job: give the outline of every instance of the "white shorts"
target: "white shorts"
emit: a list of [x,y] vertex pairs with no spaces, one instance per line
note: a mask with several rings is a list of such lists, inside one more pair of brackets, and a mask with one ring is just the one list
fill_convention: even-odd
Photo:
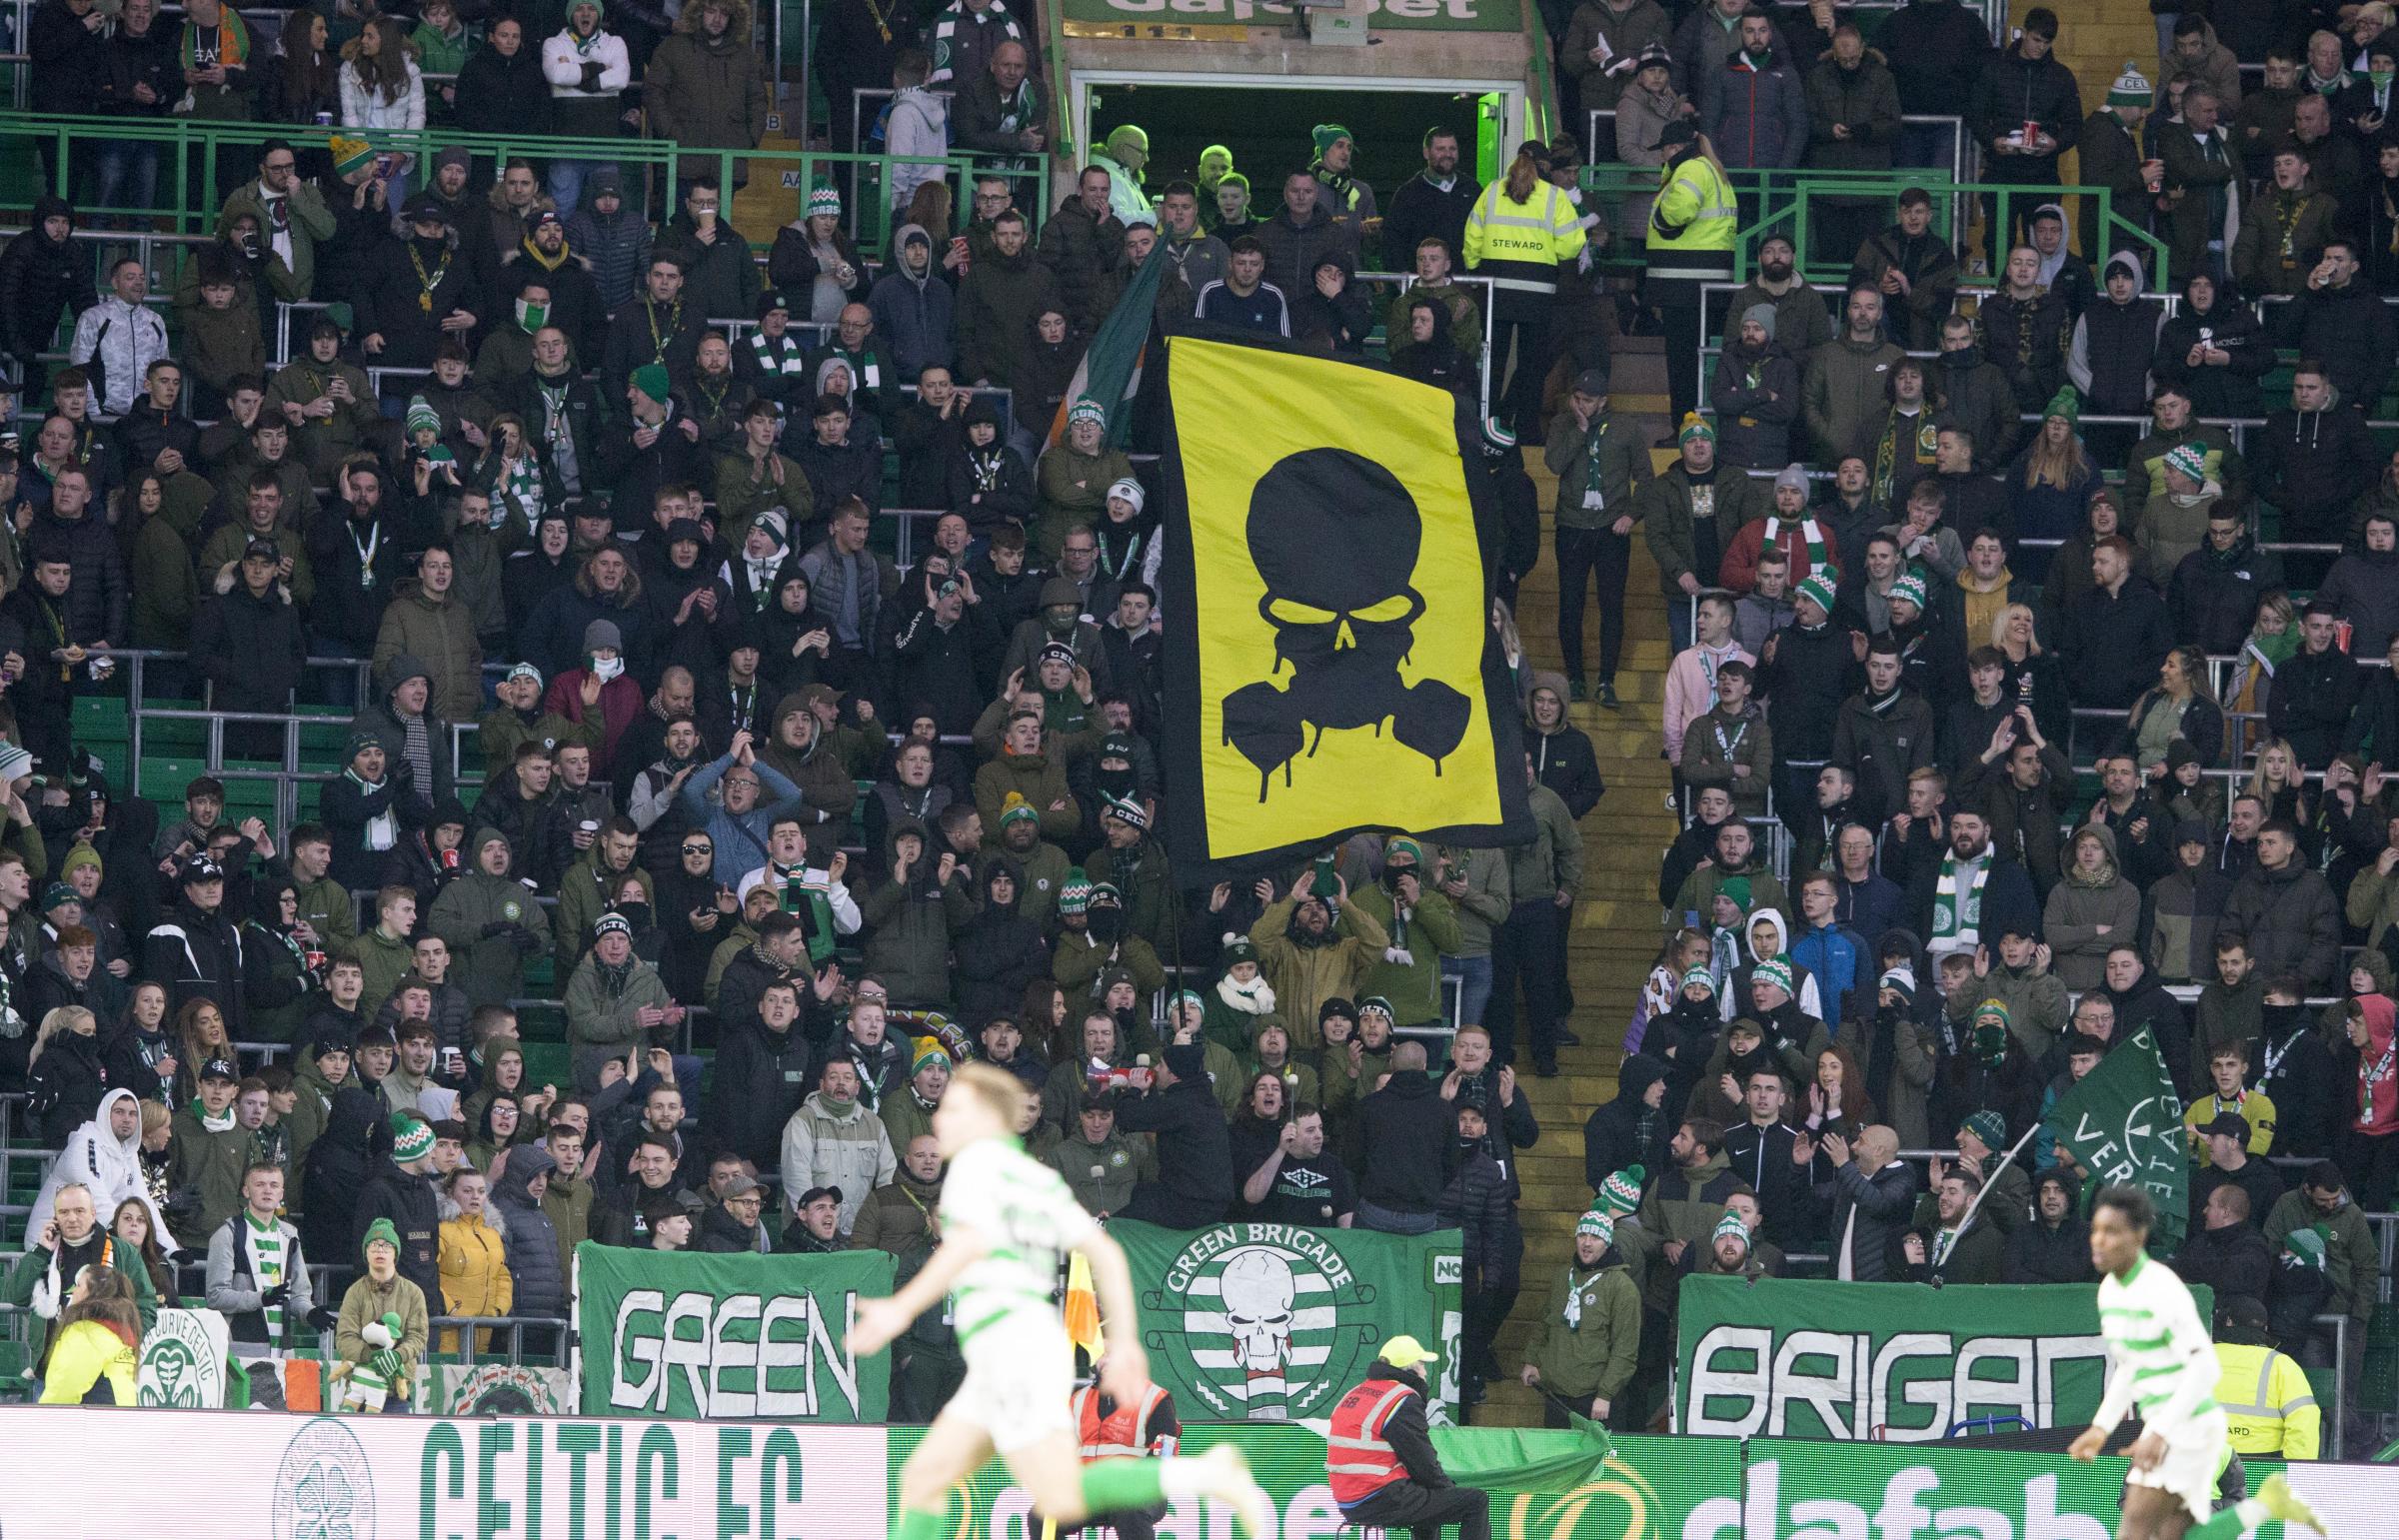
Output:
[[968,1370],[949,1407],[960,1411],[989,1436],[996,1451],[1004,1455],[1030,1446],[1056,1432],[1073,1436],[1074,1349],[1058,1320],[1031,1313],[993,1321],[961,1348]]
[[2164,1490],[2180,1499],[2195,1521],[2206,1521],[2213,1513],[2220,1475],[2229,1446],[2229,1429],[2224,1413],[2219,1409],[2167,1434],[2167,1453],[2154,1470],[2145,1471],[2135,1468],[2128,1473],[2128,1484]]

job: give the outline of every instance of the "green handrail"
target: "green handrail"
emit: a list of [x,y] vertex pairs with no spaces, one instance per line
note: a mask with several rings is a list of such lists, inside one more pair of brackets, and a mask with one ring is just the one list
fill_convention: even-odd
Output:
[[0,146],[15,144],[28,167],[32,145],[47,139],[55,148],[56,190],[63,195],[75,182],[74,157],[108,141],[139,140],[157,144],[172,155],[161,191],[173,201],[162,208],[116,206],[90,211],[123,218],[171,220],[182,233],[211,234],[226,191],[217,182],[222,151],[252,150],[272,139],[303,143],[338,132],[363,138],[380,149],[409,153],[422,165],[438,150],[457,148],[495,164],[516,155],[541,160],[607,161],[664,177],[712,166],[727,189],[746,165],[750,177],[772,176],[792,189],[795,218],[817,176],[851,165],[880,173],[858,224],[861,250],[878,256],[887,250],[893,221],[881,189],[895,165],[941,165],[958,195],[954,208],[971,209],[972,176],[983,156],[963,151],[941,156],[866,154],[800,149],[687,148],[672,141],[465,133],[442,129],[403,131],[352,131],[273,123],[0,113]]
[[[2095,199],[2109,252],[2131,245],[2145,250],[2155,290],[2171,290],[2166,243],[2117,212],[2109,188],[2082,186],[2034,186],[1956,181],[1921,171],[1869,172],[1773,168],[1729,170],[1729,180],[1754,218],[1739,231],[1733,253],[1733,280],[1745,283],[1756,244],[1771,232],[1787,235],[1800,255],[1800,269],[1814,283],[1838,283],[1846,276],[1847,265],[1810,262],[1811,207],[1819,198],[1871,199],[1893,204],[1902,190],[1920,187],[1932,197],[1936,229],[1954,243],[1965,236],[1950,217],[1960,199],[1995,198],[1994,216],[2003,229],[2013,225],[2009,211],[2025,201],[2048,203],[2073,198]],[[1579,182],[1586,192],[1614,198],[1656,193],[1659,175],[1652,169],[1605,163],[1584,168]],[[1619,242],[1631,232],[1618,231]]]

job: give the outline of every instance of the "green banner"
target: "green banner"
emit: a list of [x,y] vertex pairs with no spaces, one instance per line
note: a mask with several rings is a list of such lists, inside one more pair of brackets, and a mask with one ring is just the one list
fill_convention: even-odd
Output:
[[1410,1237],[1353,1229],[1318,1230],[1273,1224],[1231,1223],[1186,1232],[1121,1220],[1108,1227],[1129,1255],[1152,1378],[1176,1395],[1183,1419],[1279,1421],[1326,1417],[1340,1395],[1362,1378],[1382,1342],[1394,1335],[1411,1334],[1441,1354],[1437,1398],[1453,1410],[1457,1401],[1456,1353],[1460,1319],[1459,1232],[1452,1230]]
[[[2018,1418],[2035,1428],[2080,1428],[2095,1412],[2104,1389],[2105,1347],[2099,1331],[2095,1285],[1974,1286],[1969,1309],[1958,1289],[1891,1283],[1849,1283],[1693,1275],[1680,1284],[1676,1390],[1677,1429],[1686,1434],[1753,1435],[1907,1443],[1941,1440],[1955,1424],[1983,1418]],[[2212,1318],[2212,1294],[2195,1289],[2202,1318]]]
[[2182,1103],[2149,1029],[2145,1027],[2102,1057],[2100,1063],[2058,1099],[2048,1119],[2058,1141],[2089,1174],[2083,1189],[2086,1204],[2101,1185],[2132,1184],[2148,1190],[2155,1204],[2156,1220],[2149,1239],[2150,1254],[2166,1258],[2180,1249],[2188,1221],[2188,1159]]
[[[1295,9],[1276,0],[1064,0],[1064,17],[1071,22],[1113,24],[1200,26],[1254,24],[1272,27],[1289,25]],[[1514,32],[1523,28],[1523,11],[1518,0],[1363,0],[1362,10],[1367,31],[1401,30]]]
[[579,1408],[582,1414],[849,1423],[883,1421],[889,1412],[889,1355],[857,1359],[845,1344],[860,1299],[893,1293],[895,1260],[880,1249],[819,1255],[668,1253],[584,1243],[575,1252],[575,1312],[580,1343]]

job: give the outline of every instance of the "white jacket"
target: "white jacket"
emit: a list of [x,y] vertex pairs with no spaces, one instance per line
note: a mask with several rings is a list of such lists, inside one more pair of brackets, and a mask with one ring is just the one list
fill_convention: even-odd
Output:
[[152,1229],[164,1253],[174,1255],[178,1246],[150,1192],[141,1167],[139,1124],[134,1135],[119,1141],[110,1129],[110,1108],[120,1098],[139,1103],[134,1092],[121,1086],[104,1093],[94,1118],[76,1130],[54,1163],[29,1216],[26,1233],[37,1238],[53,1214],[56,1192],[71,1181],[89,1188],[98,1220],[103,1227],[111,1226],[116,1208],[128,1197],[140,1197],[150,1214]]
[[[949,151],[948,99],[918,86],[901,90],[895,95],[887,121],[887,152],[893,155],[942,156]],[[890,204],[895,211],[906,211],[917,189],[927,183],[945,180],[947,167],[938,163],[894,163],[889,166]]]
[[354,63],[344,63],[338,76],[343,126],[371,130],[421,130],[426,126],[423,78],[415,59],[406,59],[407,87],[398,98],[387,102],[380,95],[369,91],[360,77]]
[[[553,97],[585,100],[622,91],[631,81],[629,55],[622,39],[604,30],[596,33],[596,41],[588,55],[578,53],[571,30],[563,30],[543,43],[541,57],[544,76],[551,84]],[[581,88],[582,66],[588,59],[602,64],[600,90],[588,92]]]
[[69,358],[75,366],[90,366],[97,356],[102,373],[101,411],[118,417],[128,412],[144,392],[144,375],[151,362],[171,355],[163,318],[145,306],[128,306],[111,291],[78,316]]
[[785,1207],[790,1211],[806,1191],[818,1186],[836,1186],[842,1193],[839,1232],[847,1237],[870,1190],[895,1180],[896,1158],[883,1119],[857,1102],[845,1118],[826,1107],[821,1092],[811,1092],[788,1121],[782,1138],[781,1165]]

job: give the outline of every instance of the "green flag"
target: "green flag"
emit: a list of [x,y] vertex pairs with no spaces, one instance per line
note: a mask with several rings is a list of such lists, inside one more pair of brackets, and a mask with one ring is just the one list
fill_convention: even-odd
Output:
[[1097,330],[1063,398],[1048,435],[1048,442],[1057,442],[1065,437],[1068,415],[1077,402],[1089,399],[1105,412],[1105,446],[1120,448],[1127,442],[1131,427],[1131,403],[1141,383],[1145,349],[1153,328],[1158,291],[1170,264],[1169,243],[1162,232],[1147,259],[1131,274],[1117,302]]
[[1502,1488],[1513,1491],[1545,1494],[1568,1493],[1598,1480],[1613,1448],[1606,1428],[1567,1409],[1570,1426],[1565,1434],[1545,1430],[1474,1427],[1435,1427],[1429,1435],[1446,1473],[1458,1485],[1487,1490]]
[[2087,1172],[2086,1201],[2102,1185],[2131,1184],[2148,1190],[2156,1206],[2156,1222],[2148,1241],[2151,1253],[2165,1257],[2178,1250],[2188,1225],[2188,1157],[2184,1139],[2183,1106],[2149,1028],[2144,1027],[2104,1056],[2099,1064],[2057,1101],[2048,1120],[2057,1140]]

